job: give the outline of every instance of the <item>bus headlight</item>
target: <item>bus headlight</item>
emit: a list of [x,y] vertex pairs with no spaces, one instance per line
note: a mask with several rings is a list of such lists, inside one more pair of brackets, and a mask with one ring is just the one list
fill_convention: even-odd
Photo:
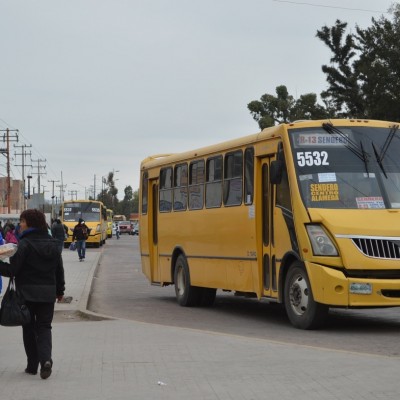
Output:
[[306,227],[312,246],[313,250],[313,254],[317,256],[338,256],[338,252],[334,244],[325,231],[322,226],[318,225],[307,225]]

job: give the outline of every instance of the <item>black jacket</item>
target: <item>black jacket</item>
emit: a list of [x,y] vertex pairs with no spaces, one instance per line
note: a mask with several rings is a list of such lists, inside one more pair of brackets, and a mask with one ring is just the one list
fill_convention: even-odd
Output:
[[79,223],[74,227],[73,232],[72,241],[78,240],[76,241],[85,240],[86,240],[90,232],[90,229],[83,223]]
[[54,302],[57,296],[64,295],[65,286],[63,262],[58,246],[58,241],[50,237],[47,232],[31,231],[22,234],[16,253],[10,259],[10,263],[0,261],[0,275],[9,277],[14,276],[17,288],[27,301],[38,302]]
[[61,223],[54,222],[51,227],[51,230],[53,238],[63,241],[65,240],[66,231],[64,225]]

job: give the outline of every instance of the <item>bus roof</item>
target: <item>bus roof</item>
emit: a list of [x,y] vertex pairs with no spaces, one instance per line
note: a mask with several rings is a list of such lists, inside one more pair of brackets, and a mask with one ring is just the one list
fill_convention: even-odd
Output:
[[386,127],[390,124],[395,124],[395,122],[359,119],[326,119],[324,120],[304,120],[287,123],[265,128],[260,132],[204,147],[179,153],[164,154],[160,154],[148,157],[141,162],[141,170],[154,167],[182,161],[190,160],[230,149],[237,148],[262,141],[266,139],[280,136],[289,129],[308,127],[318,127],[325,123],[330,123],[337,126],[347,126],[353,124],[360,126],[360,124]]

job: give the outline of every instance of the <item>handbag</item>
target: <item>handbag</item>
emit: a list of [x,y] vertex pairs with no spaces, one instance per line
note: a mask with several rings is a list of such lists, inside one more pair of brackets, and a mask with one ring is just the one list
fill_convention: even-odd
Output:
[[69,250],[74,251],[76,250],[76,242],[71,242],[70,247],[69,245]]
[[0,316],[0,325],[5,326],[19,326],[24,325],[30,323],[31,319],[30,311],[29,310],[25,303],[25,301],[20,293],[17,289],[15,285],[14,277],[11,277],[6,291],[4,295],[1,303]]

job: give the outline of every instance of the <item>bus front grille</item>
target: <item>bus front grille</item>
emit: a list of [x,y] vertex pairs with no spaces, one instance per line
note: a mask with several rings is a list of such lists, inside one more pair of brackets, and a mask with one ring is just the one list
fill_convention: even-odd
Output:
[[383,259],[400,260],[400,248],[399,246],[400,242],[396,240],[381,239],[373,238],[352,238],[353,242],[360,251],[365,255],[369,257]]

